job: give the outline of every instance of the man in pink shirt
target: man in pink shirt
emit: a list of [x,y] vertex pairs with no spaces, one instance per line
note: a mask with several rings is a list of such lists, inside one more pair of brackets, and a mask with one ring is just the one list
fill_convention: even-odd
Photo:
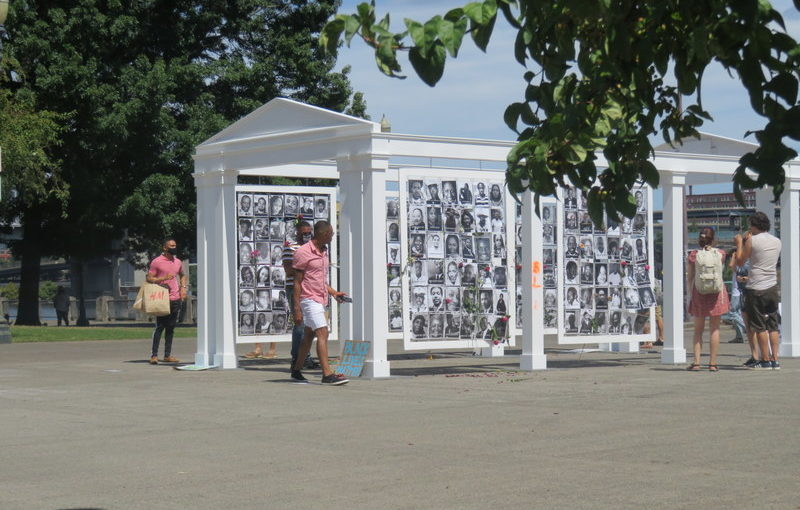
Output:
[[162,254],[152,261],[146,278],[147,282],[159,284],[169,289],[170,314],[165,316],[157,317],[152,339],[151,357],[149,363],[155,366],[158,362],[157,356],[162,330],[165,338],[164,362],[179,362],[179,360],[171,356],[173,334],[181,308],[182,302],[187,296],[187,276],[183,273],[181,261],[176,257],[177,247],[175,240],[170,238],[165,241]]
[[347,294],[335,290],[328,285],[329,263],[327,248],[334,235],[332,226],[326,221],[319,221],[314,226],[314,237],[295,251],[293,259],[294,276],[293,317],[296,324],[302,322],[305,326],[303,340],[291,372],[292,379],[302,382],[306,380],[301,371],[304,361],[310,350],[314,337],[317,337],[317,352],[323,375],[322,384],[340,385],[349,382],[344,376],[333,372],[328,362],[328,352],[327,343],[329,332],[325,309],[329,303],[329,296],[333,296],[340,303]]

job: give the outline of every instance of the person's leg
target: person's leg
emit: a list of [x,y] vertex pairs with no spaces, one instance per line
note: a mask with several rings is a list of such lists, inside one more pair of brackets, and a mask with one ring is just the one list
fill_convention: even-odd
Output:
[[659,344],[663,344],[664,336],[664,328],[662,316],[662,311],[661,306],[657,306],[656,320],[657,332],[657,341]]
[[167,359],[171,357],[171,351],[174,332],[177,322],[178,316],[180,312],[182,301],[180,300],[176,300],[174,301],[170,301],[170,313],[167,317],[164,333],[165,342],[164,355],[164,359]]
[[705,321],[705,317],[694,317],[693,348],[693,365],[700,365],[700,360],[702,345],[702,336],[704,331]]
[[327,327],[323,327],[316,330],[317,342],[317,351],[318,359],[322,369],[322,373],[323,377],[332,374],[333,372],[330,367],[328,359],[328,347],[327,343],[329,332]]
[[731,299],[729,315],[733,324],[735,331],[735,338],[730,342],[743,342],[746,335],[745,324],[741,312],[741,296],[733,296]]
[[779,348],[780,336],[778,331],[769,331],[768,335],[772,354],[772,361],[778,361],[779,353]]
[[292,331],[292,343],[291,352],[292,364],[294,367],[294,363],[297,358],[304,336],[304,326],[301,324],[294,324]]
[[269,346],[269,350],[268,351],[267,356],[271,357],[275,357],[276,355],[276,344],[275,342],[271,342]]
[[742,311],[742,315],[745,326],[746,335],[750,350],[752,360],[759,360],[759,351],[756,339],[755,333],[749,325],[749,317],[746,311]]
[[60,311],[56,310],[57,320],[57,327],[60,327],[62,322],[63,317],[63,313]]
[[769,332],[765,331],[757,331],[756,335],[761,353],[760,358],[762,362],[770,362],[770,343]]
[[300,371],[303,366],[303,361],[310,351],[313,340],[315,333],[309,327],[305,327],[303,339],[301,343],[298,351],[298,355],[295,359],[295,362],[292,368],[295,371]]
[[152,337],[151,359],[157,357],[161,336],[163,332],[168,321],[169,316],[163,316],[159,317],[156,317],[155,326]]
[[721,316],[709,316],[710,342],[709,366],[716,368],[717,362],[717,357],[720,339],[720,330]]
[[69,326],[69,319],[68,321],[69,315],[69,310],[62,312],[63,314],[64,325],[67,326]]

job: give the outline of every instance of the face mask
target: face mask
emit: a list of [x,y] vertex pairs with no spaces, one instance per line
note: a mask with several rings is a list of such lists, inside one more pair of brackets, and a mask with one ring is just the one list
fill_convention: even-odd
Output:
[[302,245],[305,244],[310,241],[312,237],[312,233],[303,233],[305,234],[301,234],[300,244]]
[[167,251],[169,254],[173,255],[173,256],[177,254],[177,248],[168,248]]

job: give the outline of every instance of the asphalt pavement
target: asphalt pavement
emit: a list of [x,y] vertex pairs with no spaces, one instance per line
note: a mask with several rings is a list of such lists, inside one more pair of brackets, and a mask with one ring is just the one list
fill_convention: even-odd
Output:
[[[496,359],[476,358],[469,352],[403,354],[401,342],[390,343],[392,379],[354,380],[342,387],[292,384],[288,379],[287,345],[279,344],[279,359],[243,361],[241,369],[188,372],[148,364],[149,339],[124,341],[0,344],[0,510],[74,509],[341,509],[630,508],[800,508],[800,397],[800,360],[784,359],[781,371],[751,371],[740,367],[747,357],[746,345],[723,343],[719,373],[685,371],[685,366],[661,365],[658,348],[637,354],[585,352],[549,345],[547,371],[520,372],[515,353]],[[176,339],[173,355],[191,362],[194,349],[193,339]],[[306,374],[318,382],[318,371]],[[726,327],[723,341],[733,336]]]

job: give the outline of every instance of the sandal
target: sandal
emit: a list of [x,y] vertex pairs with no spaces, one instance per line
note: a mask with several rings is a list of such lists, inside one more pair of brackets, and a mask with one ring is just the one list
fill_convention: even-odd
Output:
[[245,354],[243,357],[247,359],[257,359],[261,357],[261,353],[253,352],[252,352]]
[[261,354],[257,357],[260,359],[273,359],[277,357],[277,354],[273,353],[270,353],[266,354]]
[[718,369],[717,364],[709,364],[708,367],[710,372],[718,372]]
[[688,371],[699,371],[701,370],[701,366],[700,364],[692,363],[685,369]]

